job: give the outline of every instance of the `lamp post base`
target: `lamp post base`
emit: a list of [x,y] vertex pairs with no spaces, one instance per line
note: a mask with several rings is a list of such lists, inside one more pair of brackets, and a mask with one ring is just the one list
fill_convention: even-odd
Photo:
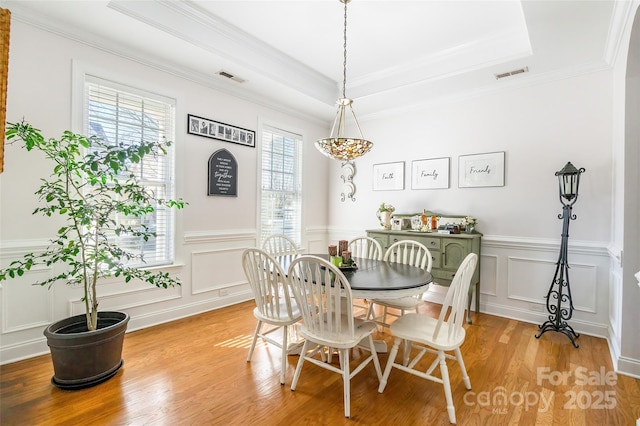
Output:
[[540,330],[538,334],[534,337],[539,338],[547,331],[552,331],[559,332],[566,335],[568,337],[575,348],[579,348],[579,346],[575,340],[580,336],[573,329],[569,324],[565,323],[558,325],[555,321],[549,320],[539,326]]

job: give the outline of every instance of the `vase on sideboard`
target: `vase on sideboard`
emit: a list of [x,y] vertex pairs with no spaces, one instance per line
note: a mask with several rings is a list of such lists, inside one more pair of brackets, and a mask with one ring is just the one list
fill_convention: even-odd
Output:
[[380,222],[380,225],[385,229],[391,229],[391,212],[389,211],[377,211],[377,216]]

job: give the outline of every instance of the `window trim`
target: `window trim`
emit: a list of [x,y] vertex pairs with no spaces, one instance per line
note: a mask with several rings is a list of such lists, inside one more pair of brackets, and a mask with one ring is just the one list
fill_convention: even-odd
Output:
[[[300,129],[293,126],[258,117],[258,126],[256,140],[257,144],[256,155],[256,228],[256,244],[259,246],[263,243],[261,238],[262,232],[261,214],[260,214],[262,202],[262,181],[263,131],[267,128],[272,128],[280,130],[285,133],[298,137],[301,141],[300,150],[300,167],[302,171],[304,166],[305,144],[305,139],[304,132]],[[301,171],[300,181],[301,187],[300,210],[300,221],[299,225],[300,239],[299,243],[300,247],[304,247],[306,240],[304,230],[304,180]]]
[[[146,97],[151,97],[173,105],[173,135],[167,135],[167,139],[173,141],[173,160],[170,165],[174,199],[181,198],[183,193],[183,180],[177,177],[183,176],[184,152],[183,144],[176,139],[186,131],[184,120],[179,120],[180,113],[180,107],[183,103],[181,94],[172,90],[167,90],[165,87],[149,83],[149,79],[137,77],[128,73],[122,74],[98,65],[88,63],[74,58],[72,62],[71,109],[71,130],[77,133],[84,133],[85,82],[88,76],[108,82],[112,87],[138,95]],[[183,265],[184,249],[181,237],[184,233],[183,214],[182,210],[173,209],[172,213],[173,217],[173,255],[165,263],[157,264],[141,265],[146,269],[154,269],[172,267]]]

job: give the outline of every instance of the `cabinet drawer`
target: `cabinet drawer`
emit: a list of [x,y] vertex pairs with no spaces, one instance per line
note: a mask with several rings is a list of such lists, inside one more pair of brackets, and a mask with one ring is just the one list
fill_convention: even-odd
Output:
[[430,250],[440,250],[440,243],[442,240],[442,238],[434,238],[426,237],[428,238],[423,238],[425,242],[421,244],[424,244]]
[[425,245],[428,249],[432,251],[435,250],[439,251],[441,248],[441,238],[424,237],[426,238],[421,238],[421,243]]
[[368,233],[367,235],[372,238],[376,240],[380,245],[382,250],[383,255],[385,251],[389,244],[389,236],[385,234],[377,233]]
[[441,255],[439,251],[436,251],[430,250],[432,258],[432,270],[441,268]]
[[411,236],[397,235],[391,235],[389,238],[389,245],[390,245],[398,241],[404,241],[408,240],[417,242],[426,246],[431,254],[432,260],[432,269],[440,268],[442,263],[442,258],[440,250],[440,238],[434,238],[419,236],[414,237],[410,235]]
[[436,237],[412,236],[413,235],[406,236],[392,235],[390,239],[390,243],[393,243],[397,241],[404,240],[412,240],[420,243],[424,245],[431,251],[440,251],[441,247],[441,238]]

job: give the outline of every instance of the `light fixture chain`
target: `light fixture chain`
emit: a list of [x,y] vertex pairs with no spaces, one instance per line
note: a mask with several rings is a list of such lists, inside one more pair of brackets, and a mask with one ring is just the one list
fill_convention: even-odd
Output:
[[344,3],[344,42],[343,46],[344,50],[343,71],[343,86],[342,97],[346,99],[346,83],[347,61],[347,6],[348,0],[345,0]]
[[[338,106],[337,111],[329,137],[320,139],[315,142],[315,145],[323,154],[340,161],[352,161],[368,152],[374,143],[364,139],[361,129],[352,107],[352,99],[347,99],[346,94],[347,56],[347,4],[352,0],[339,0],[344,6],[344,31],[343,35],[344,39],[343,48],[344,48],[343,73],[342,98],[335,100]],[[359,134],[359,137],[346,137],[344,134],[346,109],[348,106]],[[343,198],[348,197],[355,201],[353,197],[353,193],[349,194],[344,193]]]

